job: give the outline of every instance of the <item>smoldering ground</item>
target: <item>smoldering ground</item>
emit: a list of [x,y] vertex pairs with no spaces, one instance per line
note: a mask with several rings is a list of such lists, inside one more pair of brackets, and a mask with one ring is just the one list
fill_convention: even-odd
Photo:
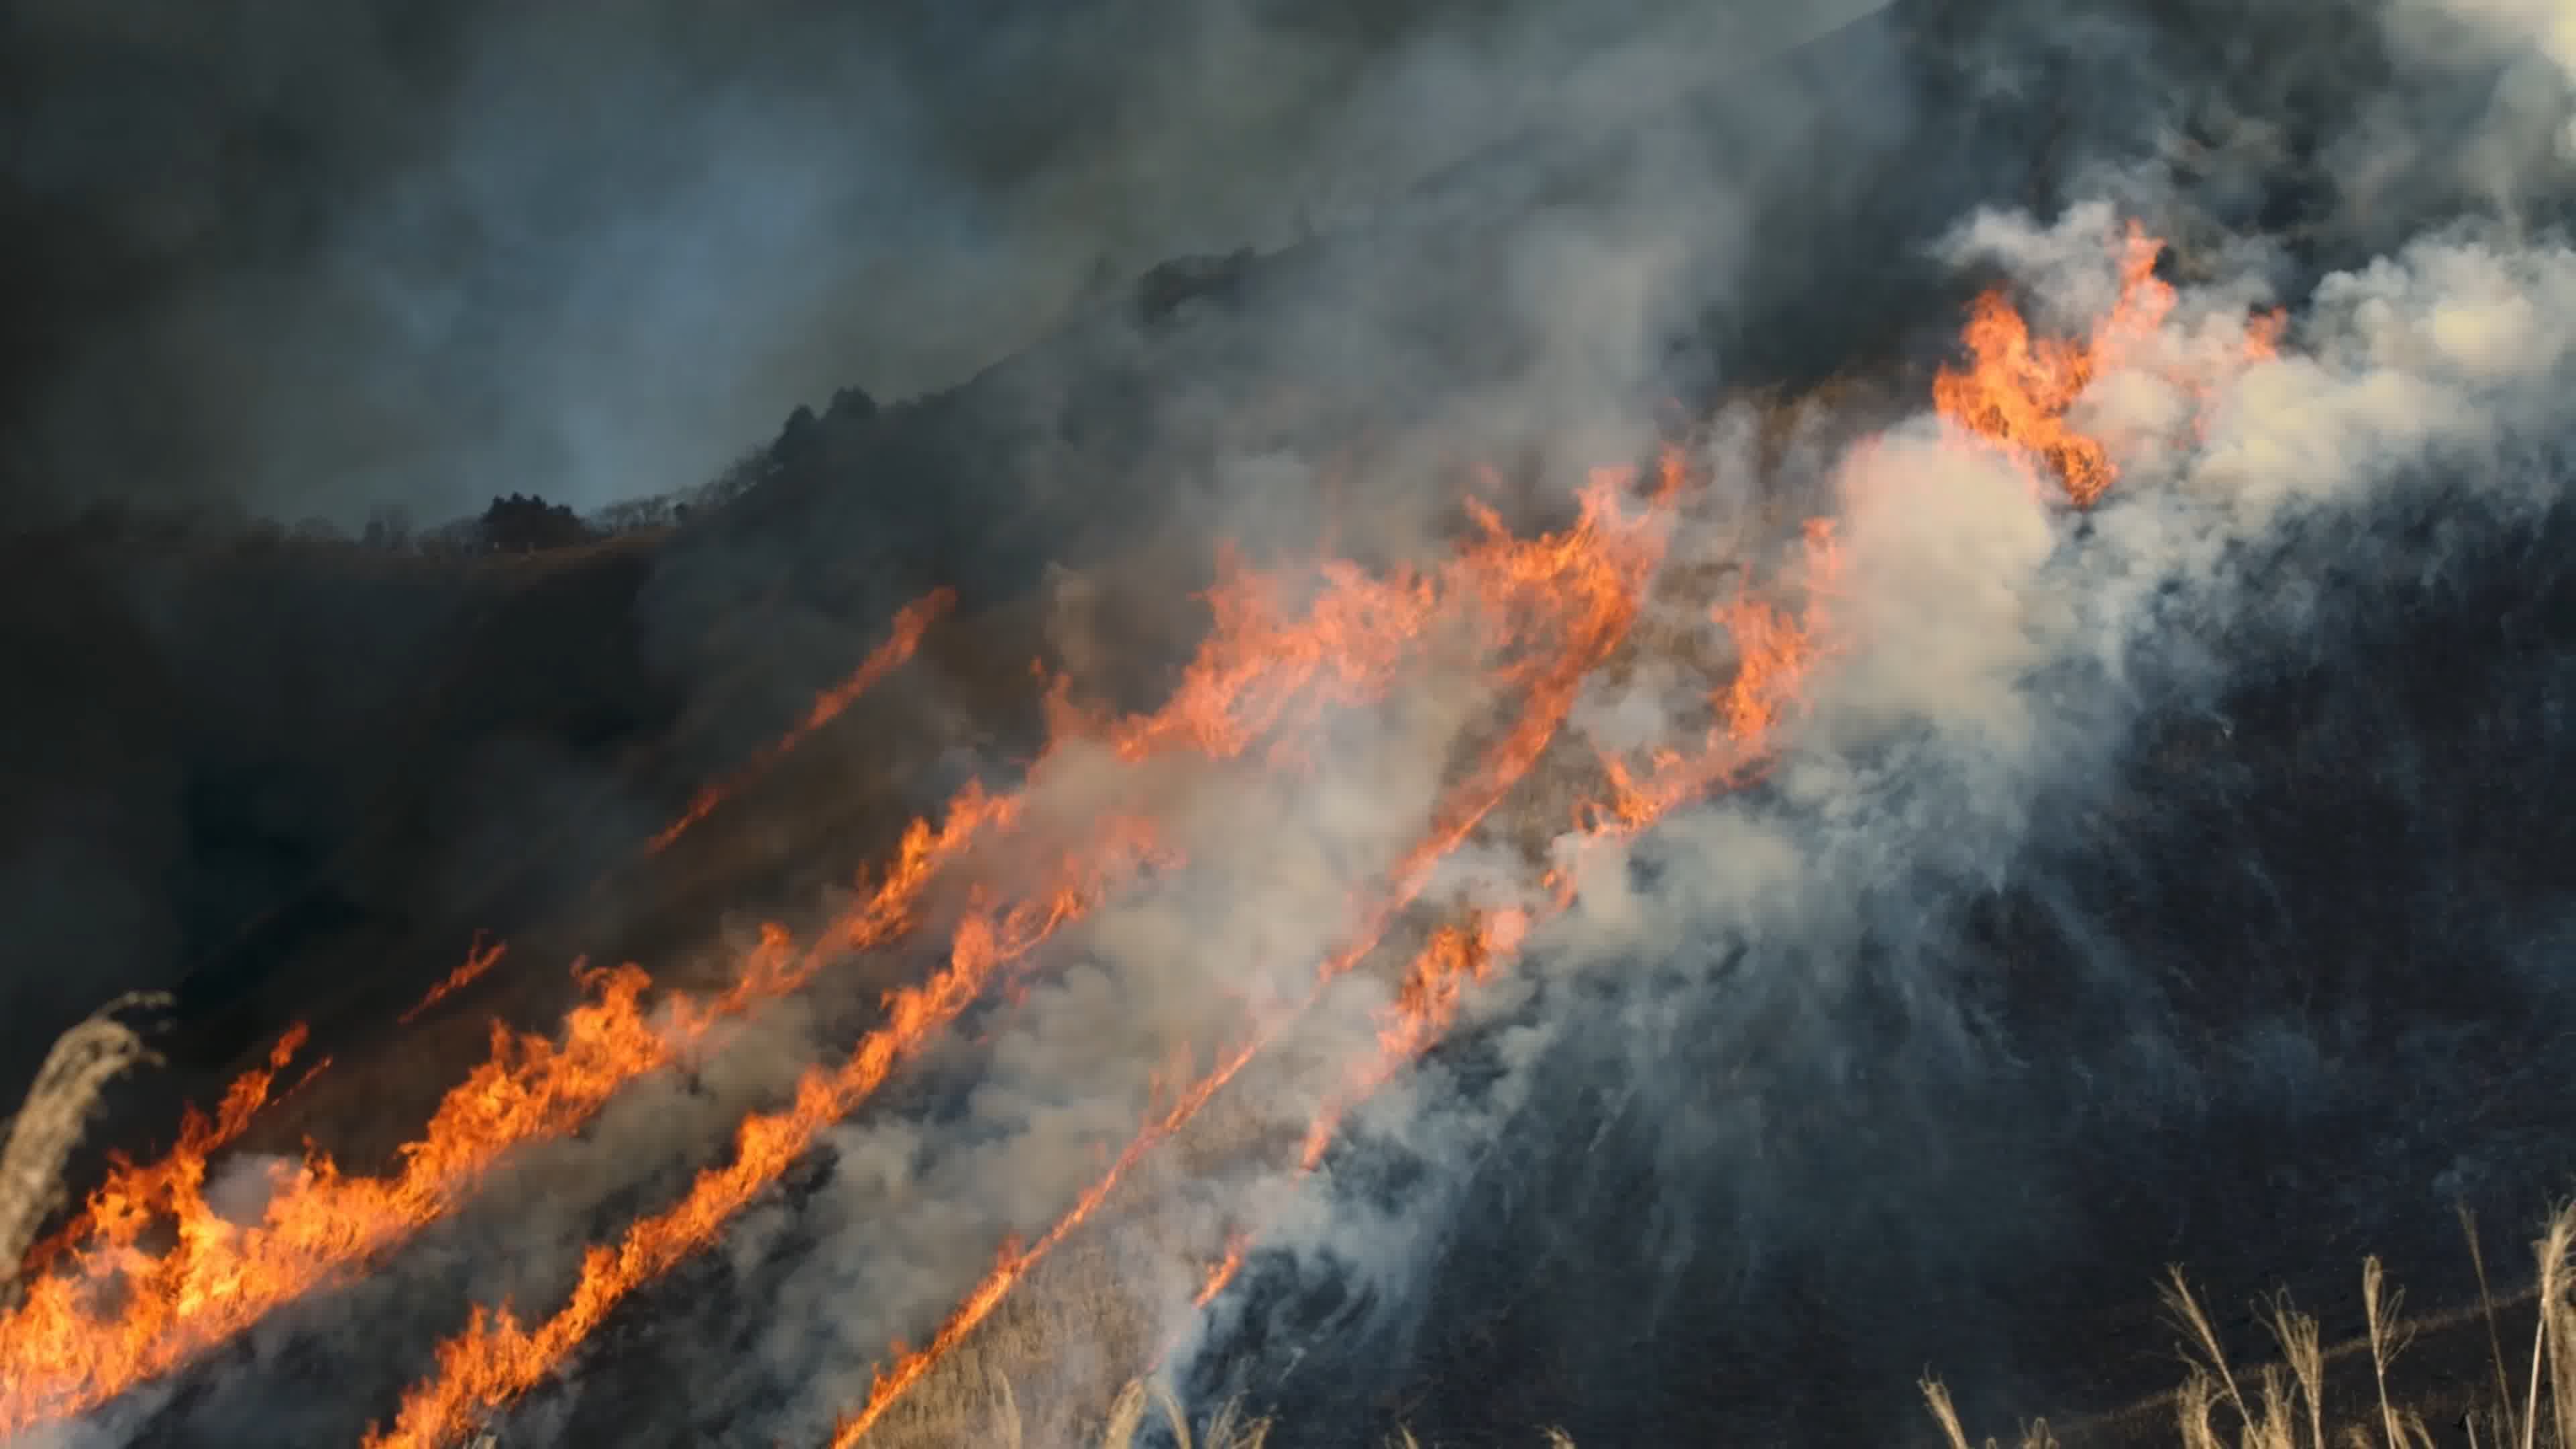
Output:
[[[2440,53],[2446,87],[2329,85],[2344,73],[2424,79],[2338,6],[2281,6],[2222,16],[1952,8],[1842,40],[1843,84],[1808,94],[1773,157],[1826,135],[1851,178],[1796,206],[1791,160],[1655,210],[1649,183],[1496,251],[1541,263],[1474,387],[1436,407],[1438,371],[1369,333],[1335,353],[1293,327],[1386,276],[1450,299],[1402,255],[1186,322],[1172,352],[1194,374],[1239,324],[1254,358],[1361,359],[1357,384],[1468,451],[1527,434],[1633,436],[1664,308],[1714,303],[1675,371],[1706,388],[1733,381],[1741,339],[1812,310],[1816,355],[1907,349],[1956,326],[1956,267],[1989,268],[2066,322],[2098,313],[2117,211],[2063,205],[2107,193],[2171,233],[2212,280],[2189,291],[2173,345],[2272,296],[2296,304],[2289,361],[2234,378],[2204,437],[2170,440],[2189,405],[2143,382],[2087,400],[2131,473],[2082,524],[2041,509],[2001,464],[1960,463],[1918,428],[1891,433],[1871,462],[1825,452],[1791,490],[1846,513],[1860,650],[1817,682],[1808,722],[1765,784],[1651,838],[1528,955],[1461,1045],[1372,1113],[1212,1321],[1192,1381],[1209,1401],[1242,1387],[1289,1410],[1283,1433],[1342,1443],[1383,1421],[1364,1399],[1427,1384],[1417,1426],[1500,1439],[1559,1421],[1600,1442],[1886,1437],[1927,1360],[1998,1406],[2092,1381],[2051,1344],[2135,1341],[2083,1309],[2136,1301],[2163,1257],[2261,1274],[2421,1244],[2457,1194],[2512,1222],[2554,1171],[2542,1123],[2490,1154],[2493,1101],[2547,1103],[2567,840],[2555,813],[2563,584],[2554,570],[2567,259],[2544,223],[2565,193],[2526,81]],[[995,1231],[1040,1219],[1078,1176],[1053,1137],[1135,1117],[1141,1062],[1087,1038],[1169,1040],[1122,993],[1186,1020],[1208,982],[1176,969],[1168,933],[1115,934],[995,1043],[995,1089],[959,1110],[856,1126],[833,1173],[684,1289],[652,1296],[579,1381],[515,1429],[635,1438],[661,1398],[623,1386],[628,1374],[688,1387],[697,1427],[815,1426],[894,1333],[917,1334],[986,1261]],[[848,528],[745,548],[746,522],[691,566],[759,578],[746,559],[823,560]],[[1044,417],[1074,369],[1044,357],[981,394],[1002,418]],[[1127,448],[1147,455],[1228,395],[1184,388]],[[1910,303],[1889,318],[1827,291],[1850,265]],[[2335,43],[2214,60],[2197,49],[2219,33]],[[1607,258],[1623,283],[1558,313],[1543,305]],[[1035,553],[1062,504],[1020,513],[999,549]],[[2445,159],[2471,145],[2514,161],[2466,189]],[[2400,126],[2420,144],[2398,165],[2359,147],[2370,126]],[[1234,928],[1300,916],[1294,900],[1256,890]],[[790,1284],[757,1340],[714,1331]],[[978,507],[923,525],[968,554]],[[1959,221],[2016,192],[2043,218]],[[250,1393],[168,1435],[225,1433]],[[2447,92],[2445,145],[2409,98]],[[1705,228],[1704,248],[1663,249],[1667,225]],[[1371,800],[1368,833],[1402,824],[1393,800]],[[1004,449],[1003,480],[1043,471]],[[1746,114],[1798,95],[1753,89]],[[2032,78],[2076,64],[2062,92]]]

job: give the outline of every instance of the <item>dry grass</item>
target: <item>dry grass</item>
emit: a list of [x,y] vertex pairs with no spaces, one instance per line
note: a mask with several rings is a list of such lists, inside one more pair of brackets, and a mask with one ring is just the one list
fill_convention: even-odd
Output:
[[136,1065],[158,1061],[134,1030],[116,1017],[123,1011],[167,1005],[168,997],[138,992],[117,998],[59,1037],[47,1055],[18,1113],[0,1122],[6,1145],[0,1145],[0,1306],[16,1299],[20,1264],[39,1229],[64,1198],[62,1174],[69,1157],[80,1142],[107,1083]]
[[[2509,1362],[2482,1256],[2476,1262],[2481,1299],[2474,1309],[2409,1322],[2377,1258],[2365,1260],[2361,1277],[2366,1329],[2352,1342],[2325,1347],[2315,1320],[2276,1296],[2263,1313],[2279,1357],[2256,1367],[2230,1362],[2209,1311],[2176,1269],[2161,1293],[2183,1340],[2188,1374],[2166,1401],[2172,1407],[2174,1437],[2183,1449],[2376,1449],[2428,1449],[2437,1442],[2423,1411],[2404,1403],[2391,1371],[2419,1328],[2484,1327],[2493,1382],[2468,1403],[2450,1407],[2468,1444],[2507,1449],[2576,1449],[2576,1203],[2558,1211],[2535,1247],[2538,1273],[2529,1297],[2536,1315],[2527,1364]],[[1973,1449],[1946,1388],[1928,1377],[1921,1385],[1933,1417],[1951,1449]],[[2355,1359],[2368,1376],[2339,1394],[2329,1382],[2329,1365]],[[2022,1430],[2021,1449],[2058,1444],[2045,1421]]]
[[[2493,1378],[2469,1405],[2448,1404],[2438,1419],[2456,1422],[2472,1449],[2576,1449],[2576,1203],[2559,1211],[2536,1246],[2537,1282],[2513,1301],[2533,1303],[2537,1313],[2527,1360],[2507,1353],[2483,1260],[2477,1262],[2481,1301],[2467,1309],[2411,1320],[2375,1257],[2362,1265],[2365,1331],[2347,1344],[2324,1344],[2317,1321],[2277,1295],[2262,1312],[2278,1353],[2270,1363],[2242,1364],[2224,1351],[2214,1317],[2177,1269],[2161,1289],[2188,1364],[2183,1384],[2155,1402],[2171,1411],[2170,1428],[2151,1437],[2187,1449],[2427,1449],[2436,1443],[2425,1408],[2408,1406],[2396,1365],[2418,1330],[2484,1329]],[[1179,1449],[1262,1449],[1272,1425],[1231,1405],[1199,1429],[1164,1385],[1139,1378],[1111,1395],[1095,1370],[1134,1352],[1133,1339],[1071,1378],[1049,1364],[1067,1346],[1135,1332],[1113,1280],[1118,1267],[1102,1251],[1062,1261],[1062,1277],[997,1318],[870,1444],[1095,1444],[1101,1449],[1132,1449],[1147,1435]],[[2019,1449],[2058,1449],[2067,1444],[2149,1442],[2127,1425],[2135,1411],[2071,1426],[2064,1440],[2045,1420],[2024,1425],[2011,1442]],[[1951,1449],[2002,1449],[1996,1438],[1972,1439],[1944,1385],[1927,1377],[1920,1386],[1943,1443]],[[1009,1368],[1050,1379],[1057,1393],[1096,1407],[1026,1410]],[[1533,1447],[1576,1449],[1564,1430],[1534,1430]],[[1426,1449],[1410,1431],[1398,1428],[1382,1449]]]

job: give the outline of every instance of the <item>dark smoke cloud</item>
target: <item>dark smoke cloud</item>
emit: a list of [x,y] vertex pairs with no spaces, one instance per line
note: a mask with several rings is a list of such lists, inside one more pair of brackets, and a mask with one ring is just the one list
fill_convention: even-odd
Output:
[[1524,83],[1542,75],[1608,114],[1710,57],[1820,23],[1643,0],[1567,13],[1551,6],[1182,4],[1166,0],[874,7],[772,2],[744,11],[377,3],[315,13],[254,3],[14,6],[5,36],[10,144],[0,182],[15,332],[0,383],[0,460],[14,493],[228,504],[349,523],[386,504],[438,522],[499,491],[529,490],[585,508],[702,482],[796,406],[849,383],[903,396],[955,382],[1033,338],[1090,287],[1180,253],[1269,244],[1388,194],[1563,104],[1535,101]]

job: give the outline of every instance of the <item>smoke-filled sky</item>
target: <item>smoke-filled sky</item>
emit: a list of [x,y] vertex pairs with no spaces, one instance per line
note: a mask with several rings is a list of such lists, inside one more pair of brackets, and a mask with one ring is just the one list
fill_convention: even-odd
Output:
[[1181,253],[1279,245],[1545,116],[1552,124],[1650,100],[1687,77],[1874,8],[1868,0],[1796,8],[1629,0],[1603,5],[1134,0],[845,7],[791,0],[741,7],[363,3],[322,7],[174,0],[111,7],[29,0],[0,18],[0,261],[13,333],[0,365],[0,479],[14,496],[228,503],[267,515],[354,521],[387,504],[434,523],[500,491],[529,490],[585,509],[696,484],[774,431],[789,409],[851,384],[895,398],[955,383],[1037,335],[1090,287]]

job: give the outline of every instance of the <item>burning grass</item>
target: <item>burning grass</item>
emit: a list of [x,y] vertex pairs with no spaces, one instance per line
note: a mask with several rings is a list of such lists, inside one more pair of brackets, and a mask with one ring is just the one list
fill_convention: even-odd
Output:
[[[1207,597],[1214,624],[1161,708],[1122,716],[1079,699],[1066,679],[1047,696],[1050,742],[1018,794],[963,789],[938,821],[921,819],[855,902],[809,942],[769,927],[724,991],[646,1004],[654,983],[635,967],[585,973],[589,996],[555,1037],[494,1032],[490,1059],[450,1095],[392,1175],[349,1177],[317,1151],[284,1177],[259,1224],[221,1222],[202,1199],[204,1164],[231,1117],[186,1140],[139,1210],[93,1203],[94,1231],[0,1328],[12,1375],[0,1403],[0,1432],[77,1413],[190,1359],[288,1302],[373,1263],[417,1229],[459,1208],[508,1150],[576,1130],[629,1082],[687,1059],[730,1017],[805,987],[827,963],[907,937],[932,917],[927,888],[1010,841],[1009,888],[966,882],[943,967],[891,995],[846,1062],[807,1071],[787,1104],[743,1120],[728,1159],[701,1172],[683,1195],[589,1249],[568,1300],[534,1323],[481,1307],[369,1444],[452,1444],[554,1373],[628,1296],[712,1242],[796,1160],[989,991],[1010,986],[1054,933],[1170,859],[1150,818],[1090,810],[1069,841],[1026,839],[1032,797],[1067,753],[1116,773],[1176,759],[1231,762],[1292,777],[1312,767],[1313,738],[1340,713],[1463,680],[1501,721],[1464,751],[1418,838],[1354,896],[1341,946],[1316,964],[1306,994],[1259,1004],[1198,1075],[1165,1086],[1132,1139],[1046,1232],[1001,1246],[993,1266],[919,1348],[896,1344],[836,1428],[836,1445],[959,1428],[977,1414],[1018,1424],[1012,1376],[975,1367],[997,1341],[1080,1333],[1140,1371],[1169,1351],[1125,1342],[1075,1271],[1092,1222],[1324,996],[1413,924],[1435,870],[1470,838],[1508,824],[1496,816],[1541,773],[1580,697],[1623,655],[1659,589],[1691,590],[1707,573],[1664,566],[1687,473],[1676,455],[1651,479],[1612,469],[1595,476],[1573,523],[1527,539],[1472,504],[1473,535],[1440,564],[1370,572],[1347,560],[1266,572],[1229,559]],[[1756,778],[1802,712],[1807,678],[1842,647],[1837,599],[1848,564],[1832,517],[1799,528],[1787,568],[1680,602],[1731,647],[1704,665],[1701,735],[1598,756],[1557,852],[1529,851],[1536,905],[1483,908],[1430,928],[1393,979],[1372,1048],[1342,1064],[1283,1169],[1301,1177],[1322,1162],[1347,1114],[1447,1035],[1467,999],[1575,897],[1574,854],[1642,831],[1678,807]],[[1964,336],[1969,362],[1935,382],[1934,400],[1963,446],[1997,451],[2078,509],[2092,506],[2116,477],[2106,445],[2080,431],[2070,412],[2090,382],[2149,343],[2175,298],[2152,274],[2158,245],[2133,229],[2118,260],[2120,301],[2085,341],[2037,339],[2000,294],[1981,300]],[[899,615],[886,643],[775,746],[697,797],[646,853],[655,853],[907,659],[951,601],[943,593]],[[1199,1309],[1225,1290],[1251,1242],[1244,1229],[1206,1251]],[[1146,1412],[1133,1393],[1103,1416],[1112,1441]],[[1029,1308],[1026,1284],[1063,1282],[1065,1302]],[[145,1227],[175,1229],[172,1247],[146,1250]],[[441,990],[473,980],[490,962],[468,961]]]

